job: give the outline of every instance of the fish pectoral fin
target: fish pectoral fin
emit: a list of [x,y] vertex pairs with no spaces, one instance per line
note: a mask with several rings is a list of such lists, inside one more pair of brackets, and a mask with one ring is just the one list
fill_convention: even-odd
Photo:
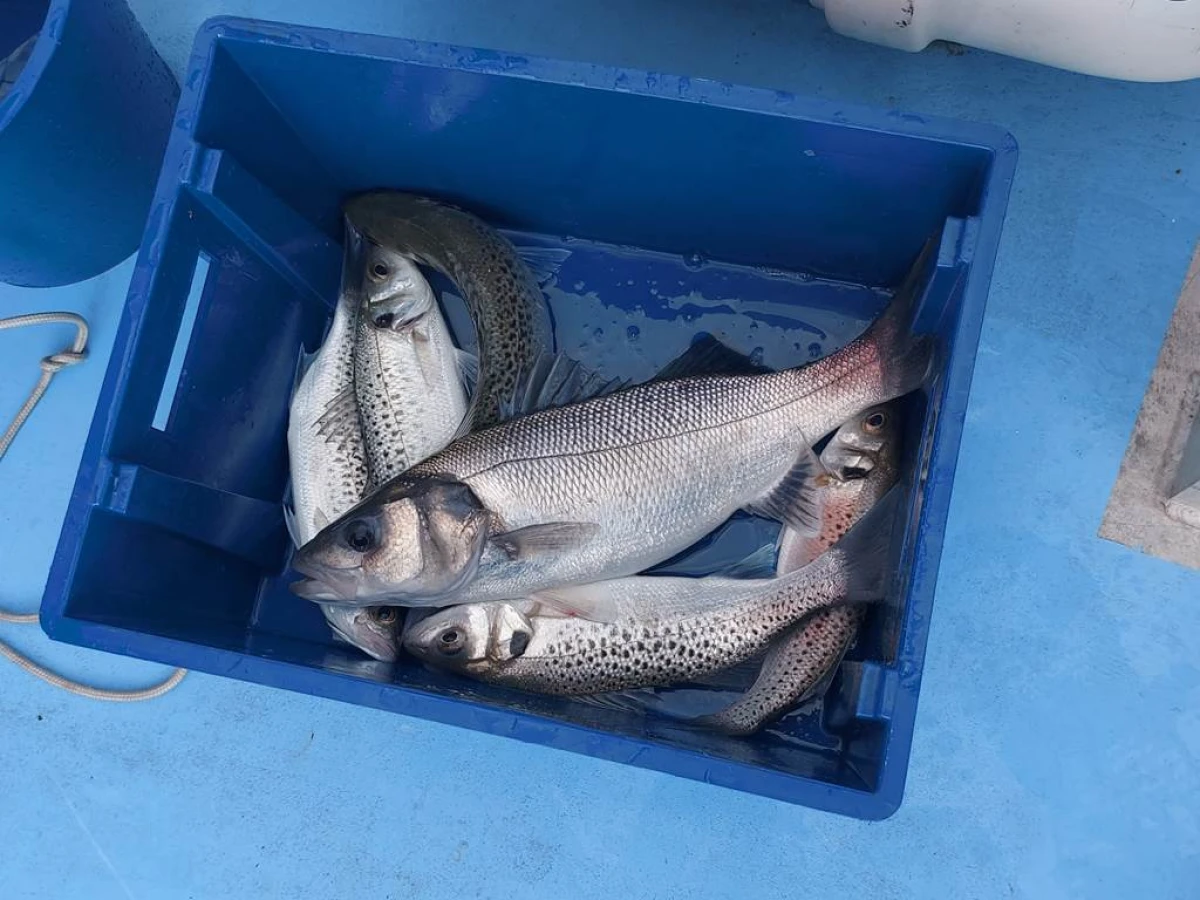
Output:
[[717,577],[746,579],[769,579],[775,577],[777,550],[775,542],[762,546],[745,557],[729,565],[720,568],[710,574]]
[[517,247],[517,253],[529,268],[540,287],[544,287],[557,276],[562,264],[570,255],[571,251],[561,248],[555,248],[535,246]]
[[805,445],[798,459],[779,483],[768,495],[746,507],[749,511],[780,521],[805,536],[814,536],[820,533],[822,528],[822,495],[815,480],[825,472],[823,467],[809,446]]
[[599,526],[594,523],[557,522],[534,525],[495,535],[490,540],[513,561],[542,555],[559,553],[576,548],[599,530]]
[[318,531],[322,530],[329,525],[332,520],[329,517],[322,509],[318,507],[314,511],[313,517],[315,526]]
[[656,373],[650,381],[668,380],[703,375],[744,375],[761,374],[771,371],[768,367],[757,364],[748,356],[735,350],[710,334],[704,333],[697,337],[686,350]]
[[539,615],[548,617],[565,618],[579,618],[599,623],[611,623],[619,618],[619,610],[610,593],[603,589],[603,583],[569,586],[540,591],[530,595],[529,599],[537,605]]
[[283,514],[286,527],[289,535],[295,547],[300,548],[302,544],[299,527],[294,509],[290,503],[286,502],[283,505]]
[[339,446],[360,427],[357,403],[353,385],[349,385],[332,398],[315,422],[317,434],[328,442]]
[[478,382],[479,370],[479,361],[477,356],[466,351],[455,349],[455,356],[459,372],[468,398],[474,394]]

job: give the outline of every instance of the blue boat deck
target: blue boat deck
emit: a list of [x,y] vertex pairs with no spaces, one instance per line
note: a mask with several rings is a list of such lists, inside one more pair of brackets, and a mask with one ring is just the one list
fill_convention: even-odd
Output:
[[[1200,83],[1138,86],[1087,78],[973,51],[908,55],[839,38],[804,2],[631,1],[584,5],[518,0],[499,9],[485,0],[357,0],[341,4],[219,0],[188,4],[131,0],[166,62],[180,73],[201,20],[226,13],[696,75],[844,101],[991,122],[1013,132],[1022,150],[982,336],[948,525],[905,803],[886,823],[858,822],[643,770],[222,678],[193,675],[163,701],[129,706],[104,705],[67,696],[0,662],[0,785],[6,898],[409,897],[866,897],[1191,898],[1200,870],[1200,575],[1095,537],[1200,227]],[[93,325],[90,360],[61,374],[0,467],[0,605],[29,607],[41,594],[132,270],[131,259],[105,275],[69,288],[41,291],[0,286],[0,315],[68,308]],[[116,688],[144,685],[165,674],[161,667],[49,643],[36,629],[0,625],[0,638],[77,678]],[[37,374],[36,360],[64,345],[67,328],[0,334],[0,411],[15,410]]]

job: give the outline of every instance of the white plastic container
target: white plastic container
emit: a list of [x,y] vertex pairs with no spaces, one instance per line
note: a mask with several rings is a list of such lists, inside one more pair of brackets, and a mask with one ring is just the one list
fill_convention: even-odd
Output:
[[931,41],[942,39],[1087,74],[1134,81],[1161,82],[1200,78],[1200,0],[810,0],[812,5],[823,10],[830,26],[842,35],[914,52],[924,49]]

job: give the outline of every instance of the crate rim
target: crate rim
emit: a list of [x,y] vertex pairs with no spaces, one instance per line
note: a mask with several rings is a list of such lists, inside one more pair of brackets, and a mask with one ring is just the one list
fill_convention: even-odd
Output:
[[[637,766],[863,820],[885,820],[899,809],[904,795],[944,533],[978,343],[1018,155],[1017,139],[999,125],[916,115],[859,104],[841,104],[787,92],[619,67],[220,15],[206,21],[197,33],[136,265],[44,593],[40,619],[43,630],[55,640],[386,710],[537,744]],[[926,482],[920,518],[914,529],[913,567],[894,667],[902,676],[885,737],[876,790],[865,791],[565,722],[530,712],[501,709],[479,701],[447,698],[405,686],[363,681],[347,675],[152,635],[65,614],[67,590],[73,579],[80,543],[110,463],[107,459],[115,421],[114,398],[123,388],[126,363],[139,336],[141,314],[153,289],[159,251],[196,150],[194,113],[204,100],[212,55],[221,41],[243,41],[317,52],[370,57],[397,62],[690,102],[985,150],[992,156],[983,173],[977,235],[967,273],[955,342],[964,341],[973,352],[952,354],[945,371],[939,425],[929,459],[929,471],[939,474]],[[680,758],[707,766],[701,778],[678,770],[669,761]],[[533,734],[524,725],[556,729],[552,741]],[[385,693],[404,699],[400,706],[382,701]]]

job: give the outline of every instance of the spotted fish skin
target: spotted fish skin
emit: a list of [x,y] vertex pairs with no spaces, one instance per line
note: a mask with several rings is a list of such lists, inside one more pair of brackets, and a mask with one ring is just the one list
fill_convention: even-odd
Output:
[[[353,291],[342,290],[326,338],[302,376],[291,401],[287,436],[294,517],[299,545],[307,543],[327,521],[332,521],[360,500],[367,486],[368,476],[364,443],[353,398],[355,333],[358,314],[357,297]],[[330,409],[348,401],[351,407],[343,428],[332,434],[321,426]]]
[[426,197],[394,191],[373,191],[353,197],[345,206],[346,216],[374,240],[397,249],[450,278],[460,290],[476,328],[480,377],[466,417],[471,429],[485,428],[501,421],[503,404],[512,397],[523,374],[529,373],[543,354],[554,351],[552,322],[546,301],[536,277],[509,240],[473,214]]
[[539,693],[566,695],[590,694],[688,681],[741,662],[764,649],[775,635],[815,611],[839,604],[877,599],[882,557],[867,532],[804,568],[781,578],[757,580],[711,577],[703,579],[639,576],[563,589],[559,600],[604,593],[603,606],[616,611],[610,623],[541,613],[538,599],[450,607],[425,619],[405,636],[405,648],[430,664],[457,670],[481,679]]
[[[413,261],[393,252],[372,246],[368,252],[365,265],[387,270],[387,279],[382,285],[368,285],[358,319],[354,352],[354,389],[369,471],[370,490],[443,448],[457,432],[467,411],[468,402],[459,354],[432,289]],[[398,309],[411,318],[396,318]]]
[[[299,547],[311,540],[325,523],[336,518],[362,499],[369,478],[365,446],[354,400],[354,348],[359,308],[358,293],[354,286],[355,276],[349,270],[344,276],[332,322],[325,339],[301,377],[290,402],[287,441],[291,477],[293,538]],[[399,647],[394,634],[389,642],[367,610],[354,610],[323,604],[321,608],[334,633],[377,659],[394,660]],[[333,432],[324,427],[331,408],[345,410],[338,427]],[[356,252],[357,236],[347,229],[345,267]]]
[[[827,472],[822,477],[822,528],[816,536],[806,536],[785,528],[781,535],[776,571],[781,577],[806,565],[834,546],[899,480],[899,410],[896,403],[871,408],[844,426],[834,435],[820,459]],[[841,606],[818,612],[783,635],[771,646],[753,685],[734,703],[703,720],[706,724],[727,734],[749,735],[794,708],[822,684],[840,662],[851,645],[867,612],[863,606]],[[845,478],[847,467],[861,471],[864,465],[871,466],[865,477]],[[875,420],[881,422],[868,434],[864,423]]]
[[[432,606],[520,598],[548,589],[631,575],[657,565],[695,543],[740,509],[751,509],[800,527],[812,527],[813,517],[804,478],[811,458],[810,443],[868,407],[909,393],[923,385],[933,360],[933,338],[912,333],[912,311],[926,275],[924,253],[887,309],[859,338],[824,359],[802,367],[758,375],[717,375],[658,380],[567,406],[540,411],[464,436],[389,484],[327,528],[295,558],[294,567],[311,582],[292,589],[304,596],[327,589],[346,605]],[[426,523],[434,516],[444,520],[446,540],[434,540]],[[454,510],[435,507],[446,495],[457,498]],[[461,538],[452,537],[454,517],[461,521]]]

